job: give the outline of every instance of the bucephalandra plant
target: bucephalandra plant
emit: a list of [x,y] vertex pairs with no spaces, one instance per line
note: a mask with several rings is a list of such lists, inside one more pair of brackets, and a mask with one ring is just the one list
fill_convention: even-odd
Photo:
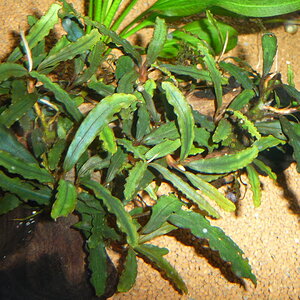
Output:
[[[265,151],[275,147],[284,151],[288,144],[294,149],[294,157],[300,170],[299,118],[300,92],[293,86],[291,69],[289,69],[289,82],[284,85],[279,74],[270,73],[277,49],[276,37],[270,32],[262,35],[263,59],[262,75],[237,58],[215,60],[211,46],[200,37],[193,34],[186,42],[193,46],[201,67],[174,64],[163,59],[168,41],[168,29],[163,16],[181,15],[173,1],[157,1],[147,12],[153,12],[150,19],[155,28],[153,37],[147,48],[140,51],[123,38],[134,31],[127,26],[119,35],[115,32],[127,12],[116,20],[112,18],[121,1],[91,1],[90,18],[81,16],[66,2],[52,5],[42,18],[29,17],[30,29],[27,35],[23,34],[21,43],[0,66],[0,93],[1,97],[0,118],[0,185],[1,189],[0,212],[3,214],[25,203],[38,211],[50,209],[53,220],[75,212],[80,215],[80,221],[74,226],[85,235],[91,280],[97,295],[103,295],[108,274],[106,248],[113,244],[122,245],[124,259],[120,275],[117,291],[126,292],[134,285],[137,273],[137,257],[145,258],[163,272],[179,291],[187,293],[186,285],[173,266],[164,257],[169,250],[150,244],[154,238],[178,229],[188,229],[197,239],[206,239],[211,249],[218,251],[223,260],[229,262],[236,276],[249,279],[256,285],[256,278],[243,252],[221,229],[210,224],[209,217],[219,218],[223,210],[231,212],[236,211],[236,204],[217,189],[214,183],[229,176],[233,178],[229,183],[238,186],[240,173],[244,172],[248,177],[252,192],[254,205],[259,206],[262,200],[259,174],[263,173],[276,181],[276,175],[263,159]],[[184,82],[191,82],[196,88],[201,83],[213,88],[216,98],[215,112],[211,117],[191,108],[184,92]],[[190,1],[180,1],[188,7],[205,9],[214,4],[239,14],[238,6],[249,1],[236,1],[232,7],[232,1],[205,1],[205,8]],[[48,52],[45,46],[45,38],[61,18],[65,33]],[[223,103],[222,87],[228,85],[229,77],[233,77],[242,90],[230,103]],[[162,180],[174,187],[174,192],[158,197],[156,191]],[[207,17],[224,47],[223,34],[209,10]],[[121,53],[110,62],[111,74],[105,72],[108,55],[115,48]],[[71,66],[73,71],[67,82],[58,67],[64,64]],[[299,1],[286,1],[285,12],[299,9]],[[142,198],[146,192],[155,204],[146,204]],[[257,6],[249,7],[249,14],[257,14]],[[154,70],[160,74],[156,80],[151,75]],[[279,1],[274,1],[274,11]]]

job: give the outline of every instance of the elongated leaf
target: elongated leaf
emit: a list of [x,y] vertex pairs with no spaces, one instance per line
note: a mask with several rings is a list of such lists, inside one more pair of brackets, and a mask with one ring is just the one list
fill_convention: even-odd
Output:
[[270,71],[273,64],[274,59],[277,51],[277,40],[276,36],[272,33],[265,33],[262,37],[263,58],[263,76],[266,76]]
[[199,207],[199,208],[204,210],[212,216],[216,218],[219,218],[219,214],[208,202],[187,183],[184,181],[178,176],[171,172],[167,169],[164,167],[160,165],[155,163],[151,163],[150,166],[155,168],[156,170],[162,174],[165,179],[169,181],[172,185],[184,194],[191,200],[196,203]]
[[119,279],[118,285],[117,290],[118,288],[118,292],[126,292],[130,290],[134,284],[136,280],[137,272],[137,263],[136,254],[134,250],[130,248],[129,247],[127,254],[124,266],[124,269]]
[[14,156],[8,152],[0,150],[0,165],[4,167],[11,173],[18,174],[28,179],[34,179],[39,181],[40,182],[53,182],[53,178],[50,173],[48,173],[46,169],[44,169],[40,168],[37,164],[28,163]]
[[56,199],[52,207],[51,214],[51,218],[56,219],[62,216],[67,216],[74,211],[76,204],[77,196],[76,187],[69,181],[63,180],[65,179],[60,179],[58,188],[57,190]]
[[171,154],[180,147],[181,143],[179,139],[173,141],[171,140],[166,140],[159,144],[158,144],[152,148],[145,154],[145,158],[148,160],[157,159],[163,157],[164,157],[169,154]]
[[125,203],[132,200],[136,195],[136,194],[139,190],[136,189],[138,188],[140,182],[144,176],[145,173],[147,169],[147,163],[142,161],[138,161],[135,165],[129,172],[129,174],[126,180],[125,188],[124,189]]
[[104,127],[100,133],[99,137],[100,139],[103,143],[102,145],[103,149],[104,150],[111,154],[113,154],[117,152],[117,145],[115,136],[112,128],[108,125],[106,126],[104,126]]
[[234,110],[238,110],[242,109],[245,105],[249,103],[251,99],[255,96],[255,92],[253,90],[245,89],[240,94],[236,96],[232,102],[230,104],[228,108]]
[[121,94],[115,94],[105,98],[98,104],[92,110],[84,120],[77,131],[75,136],[68,150],[64,163],[64,168],[67,172],[73,167],[80,157],[85,151],[102,129],[106,125],[110,122],[114,114],[118,112],[123,108],[127,108],[136,100],[135,96],[131,95]]
[[90,82],[88,83],[88,87],[92,89],[102,96],[104,96],[104,97],[112,95],[115,91],[115,87],[111,85],[107,85],[100,81],[96,82]]
[[11,133],[4,125],[0,124],[0,150],[2,150],[10,153],[14,156],[23,160],[26,162],[31,163],[37,163],[37,162],[33,155],[17,140],[15,136],[11,134]]
[[51,81],[51,79],[46,76],[35,71],[33,71],[29,74],[33,77],[37,79],[43,83],[44,87],[54,93],[56,100],[62,104],[63,104],[67,114],[71,115],[74,120],[78,122],[82,119],[82,115],[76,106],[74,102],[66,91],[61,88],[58,84]]
[[47,68],[53,67],[57,65],[59,63],[63,61],[69,60],[75,57],[76,55],[81,54],[90,49],[94,47],[99,41],[101,36],[100,37],[99,31],[95,29],[90,32],[90,33],[85,35],[79,39],[75,42],[70,44],[63,48],[59,51],[45,58],[45,60],[39,65],[38,69],[41,73],[46,72],[47,72]]
[[221,108],[222,104],[222,87],[221,82],[222,84],[222,78],[220,72],[217,68],[215,60],[211,54],[210,54],[208,49],[204,42],[202,41],[198,41],[200,42],[197,44],[198,50],[202,53],[203,57],[204,55],[203,60],[209,72],[212,79],[213,85],[214,83],[214,88],[216,97],[217,107],[217,111]]
[[253,146],[240,151],[238,153],[225,155],[206,159],[201,159],[192,161],[185,164],[184,165],[196,171],[203,173],[223,173],[232,172],[243,168],[252,162],[256,158],[258,154],[258,150],[256,146]]
[[170,216],[169,221],[176,226],[183,228],[190,229],[192,234],[199,238],[203,239],[204,238],[208,240],[211,249],[219,251],[221,258],[226,261],[231,263],[231,267],[234,273],[239,277],[249,278],[256,285],[256,279],[255,275],[251,271],[251,267],[249,264],[247,259],[243,258],[243,251],[232,241],[230,237],[226,236],[224,232],[220,228],[216,227],[210,225],[209,221],[199,214],[191,211],[184,211],[182,210]]
[[254,142],[254,145],[258,148],[259,152],[263,151],[270,148],[274,147],[280,144],[285,144],[285,141],[282,140],[277,138],[272,135],[268,135],[268,136],[261,137],[260,139]]
[[110,194],[110,193],[107,189],[97,182],[85,179],[82,179],[81,182],[83,185],[92,190],[97,198],[101,199],[109,211],[111,213],[115,215],[118,226],[122,232],[126,233],[128,243],[132,246],[137,245],[138,241],[138,234],[135,226],[129,213],[125,211],[124,207],[120,201],[120,200]]
[[110,161],[110,164],[107,173],[105,182],[108,183],[112,181],[118,173],[122,170],[125,163],[127,159],[127,157],[126,153],[123,152],[121,148],[118,148],[117,152],[113,155]]
[[206,70],[199,70],[197,67],[193,66],[177,65],[165,64],[161,64],[160,67],[165,68],[171,72],[176,74],[189,76],[193,78],[198,80],[211,82],[212,81],[208,71]]
[[3,190],[8,191],[16,195],[25,202],[29,200],[34,201],[41,205],[48,205],[50,202],[51,196],[51,190],[45,187],[41,187],[41,189],[37,189],[32,185],[26,182],[22,181],[18,178],[11,178],[7,176],[2,172],[0,170],[0,185]]
[[255,159],[253,163],[263,172],[267,174],[272,180],[276,181],[277,179],[277,177],[276,173],[273,172],[270,167],[265,164],[260,160],[259,159]]
[[[58,16],[58,12],[61,8],[61,6],[57,4],[52,4],[51,6],[45,15],[34,24],[30,30],[28,35],[25,37],[30,49],[34,47],[48,35],[50,31],[58,21],[59,20]],[[10,62],[14,62],[21,58],[24,55],[21,51],[20,47],[18,47],[12,52],[7,61]]]
[[226,139],[230,135],[232,131],[232,127],[230,122],[229,121],[225,119],[221,119],[213,135],[212,139],[214,143],[218,143]]
[[157,202],[152,208],[152,212],[150,220],[147,223],[141,230],[141,234],[148,234],[156,230],[161,227],[164,222],[168,219],[171,214],[175,213],[181,209],[182,203],[176,196],[172,195],[164,195],[159,198]]
[[169,82],[163,82],[162,87],[166,92],[167,101],[174,107],[174,111],[177,116],[177,120],[179,128],[180,134],[181,145],[180,160],[184,160],[188,155],[192,146],[194,138],[194,120],[191,108],[188,102],[179,89]]
[[176,286],[179,290],[185,293],[188,293],[187,288],[184,282],[178,273],[171,265],[167,260],[162,257],[167,254],[168,250],[165,248],[160,248],[156,246],[149,244],[144,244],[142,245],[137,246],[133,249],[135,250],[157,265],[158,268],[163,271],[166,275]]
[[53,170],[58,167],[57,166],[59,162],[61,159],[61,155],[63,152],[66,146],[66,141],[61,139],[59,139],[53,146],[49,151],[47,155],[48,155],[48,165],[51,170]]
[[144,154],[148,151],[148,148],[142,145],[136,146],[132,141],[125,139],[118,139],[117,141],[119,145],[121,145],[125,148],[127,152],[131,152],[134,156],[134,157],[138,159],[145,160]]
[[259,207],[261,204],[261,189],[259,177],[258,173],[252,165],[250,165],[246,167],[248,177],[253,195],[253,202],[255,207]]
[[98,244],[97,247],[89,249],[88,262],[89,260],[89,266],[88,266],[91,271],[91,278],[90,280],[95,289],[96,295],[99,296],[103,295],[105,291],[105,288],[107,280],[107,256],[104,242]]
[[[286,136],[284,134],[282,130],[281,125],[279,120],[270,120],[272,121],[267,121],[255,122],[255,125],[261,134],[268,135],[272,135],[277,138],[283,140],[283,141],[286,140]],[[258,142],[260,141],[255,141]]]
[[16,195],[9,193],[5,193],[5,194],[0,200],[0,215],[3,214],[5,214],[10,211],[14,209],[19,206],[19,205],[23,203],[20,200]]
[[193,185],[199,189],[204,194],[214,201],[223,209],[230,212],[236,210],[236,208],[235,204],[218,191],[218,189],[213,186],[196,175],[192,173],[188,172],[184,172],[185,175]]
[[300,93],[297,89],[290,85],[284,84],[282,84],[282,86],[286,92],[298,102],[299,105],[300,103]]
[[21,65],[13,63],[4,63],[0,64],[0,82],[4,81],[12,77],[21,77],[27,74],[27,70]]
[[154,63],[162,49],[166,40],[167,34],[167,27],[165,23],[164,19],[158,18],[157,16],[155,24],[155,28],[152,40],[150,42],[147,52],[147,63],[150,65]]
[[285,117],[281,117],[280,120],[284,133],[287,135],[289,144],[293,147],[293,156],[297,163],[297,170],[300,174],[300,124],[287,120]]

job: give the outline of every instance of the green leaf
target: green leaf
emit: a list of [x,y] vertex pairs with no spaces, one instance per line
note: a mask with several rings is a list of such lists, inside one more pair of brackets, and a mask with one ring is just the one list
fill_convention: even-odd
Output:
[[167,220],[171,214],[175,213],[181,209],[182,205],[182,203],[176,196],[169,194],[168,196],[166,195],[162,196],[158,199],[156,204],[152,207],[152,210],[151,217],[147,223],[142,229],[140,233],[143,234],[148,234],[160,228]]
[[180,139],[177,139],[173,141],[171,140],[166,140],[157,145],[152,148],[145,154],[145,158],[148,160],[158,159],[159,158],[164,157],[169,154],[171,154],[179,148],[181,144]]
[[19,206],[22,203],[18,197],[13,194],[9,193],[5,193],[5,195],[4,196],[0,198],[0,215],[5,214]]
[[[57,4],[52,4],[51,6],[45,15],[40,18],[31,28],[28,35],[25,37],[30,49],[34,47],[48,35],[50,31],[58,21],[59,20],[58,16],[58,12],[61,8],[61,6]],[[7,62],[14,62],[21,58],[24,55],[21,51],[20,47],[17,47],[11,54],[8,58]]]
[[263,151],[270,148],[274,147],[280,144],[285,144],[285,141],[282,140],[275,137],[271,135],[266,136],[260,138],[260,139],[254,142],[254,145],[258,148],[259,152]]
[[99,82],[93,82],[93,81],[88,83],[88,87],[92,89],[98,93],[100,95],[105,97],[107,96],[111,96],[115,91],[115,87],[111,85],[107,85],[102,82],[98,81]]
[[23,201],[34,201],[41,205],[47,205],[50,203],[51,195],[51,190],[45,187],[41,186],[41,188],[40,189],[36,189],[33,185],[29,184],[28,182],[22,181],[18,178],[11,178],[7,176],[2,172],[0,170],[0,185],[3,190],[8,191],[17,195]]
[[261,204],[261,186],[258,173],[252,165],[250,165],[246,167],[248,177],[253,195],[253,202],[255,207],[259,207]]
[[137,192],[138,192],[137,188],[139,188],[139,184],[144,176],[147,169],[147,163],[143,161],[138,161],[135,165],[129,172],[129,174],[127,178],[126,177],[126,181],[124,189],[125,203],[129,202],[130,201],[135,197]]
[[37,162],[33,155],[19,142],[15,136],[11,134],[11,133],[4,125],[0,124],[0,150],[2,150],[10,153],[14,156],[23,160],[28,163],[37,163]]
[[0,150],[0,166],[2,166],[6,168],[9,172],[14,174],[18,174],[28,179],[34,179],[39,181],[40,182],[46,183],[53,182],[54,180],[51,174],[45,169],[39,168],[38,164],[28,163],[14,156],[10,153],[5,151]]
[[57,83],[52,82],[50,78],[43,74],[39,74],[39,73],[35,71],[31,71],[30,75],[35,78],[42,82],[45,88],[51,91],[54,95],[57,101],[63,105],[67,114],[69,114],[74,120],[78,122],[82,119],[82,115],[81,113],[76,106],[75,102],[74,101],[65,90],[60,87]]
[[235,171],[243,168],[249,164],[257,157],[258,153],[258,149],[255,145],[251,147],[247,148],[238,152],[234,154],[227,154],[217,157],[196,160],[183,164],[187,167],[199,172],[204,173],[226,173]]
[[102,200],[105,206],[106,206],[110,213],[114,214],[116,217],[117,224],[122,232],[126,233],[127,237],[127,242],[132,246],[138,245],[138,234],[132,219],[128,212],[125,209],[123,205],[118,198],[112,196],[108,190],[100,184],[94,181],[89,180],[85,179],[82,179],[81,182],[84,186],[93,191],[96,197]]
[[130,248],[129,248],[127,253],[126,258],[124,265],[124,269],[119,279],[118,285],[117,288],[118,292],[126,292],[130,290],[133,286],[136,280],[137,272],[137,262],[136,255],[135,251]]
[[277,52],[277,40],[276,36],[272,33],[265,33],[262,37],[263,58],[263,76],[265,77],[270,71],[273,64],[274,59]]
[[99,296],[103,295],[105,291],[105,288],[107,280],[107,256],[105,248],[104,242],[98,244],[97,247],[89,249],[88,260],[89,264],[88,266],[91,271],[91,276],[90,280],[95,289],[96,295]]
[[282,86],[287,93],[293,98],[297,101],[298,104],[300,104],[300,93],[297,89],[292,86],[286,84],[282,84]]
[[67,33],[67,38],[72,42],[74,42],[84,35],[84,32],[83,27],[79,20],[76,18],[68,16],[66,16],[62,21],[62,25],[64,29]]
[[244,89],[252,90],[252,89],[256,87],[249,77],[250,73],[245,70],[231,63],[226,63],[222,61],[219,64],[220,67],[227,72],[237,80],[237,82],[241,84]]
[[138,159],[145,160],[144,154],[148,151],[148,148],[142,145],[136,146],[132,141],[125,139],[119,139],[118,138],[117,143],[125,148],[127,152],[131,152],[137,160]]
[[170,216],[169,221],[176,226],[182,228],[190,229],[192,234],[201,239],[207,239],[212,250],[216,250],[220,252],[220,257],[224,260],[231,263],[231,267],[234,273],[239,277],[249,278],[256,285],[256,279],[255,275],[251,271],[251,267],[249,264],[247,259],[243,258],[243,251],[232,241],[230,237],[226,236],[224,232],[220,228],[216,227],[210,225],[209,221],[205,219],[202,215],[191,211],[184,211],[182,210]]
[[167,27],[165,23],[165,20],[158,17],[157,16],[155,23],[155,27],[153,36],[148,47],[147,54],[147,63],[150,65],[154,63],[162,49],[166,40],[167,34]]
[[198,205],[199,208],[206,211],[207,213],[216,218],[219,218],[219,214],[200,194],[196,192],[196,190],[178,176],[171,172],[167,169],[164,167],[160,165],[155,163],[150,163],[152,164],[148,165],[154,168],[159,172],[160,172],[165,179],[170,182],[173,186],[184,194],[185,194],[187,198],[188,198]]
[[66,157],[64,163],[64,167],[65,171],[69,171],[76,163],[80,157],[85,151],[99,133],[111,120],[114,114],[120,111],[121,109],[128,108],[136,99],[134,95],[119,94],[115,94],[105,98],[98,104],[94,107],[83,121],[78,129],[74,138],[67,152]]
[[93,48],[99,41],[101,36],[98,31],[99,30],[94,29],[88,34],[86,34],[75,42],[71,43],[52,55],[48,55],[42,62],[38,67],[38,71],[42,73],[47,73],[49,67],[49,70],[56,66],[61,62],[69,60],[73,58],[77,55],[81,54],[88,50]]
[[215,201],[220,207],[226,211],[227,211],[231,212],[236,210],[236,207],[234,203],[228,199],[222,194],[219,192],[217,188],[205,181],[198,176],[192,173],[188,172],[184,172],[184,174],[194,186],[200,190],[200,191],[211,199]]
[[4,81],[12,77],[16,77],[17,78],[25,76],[27,74],[27,70],[22,66],[18,64],[12,63],[1,63],[0,66],[0,82]]
[[277,177],[276,173],[273,172],[270,167],[265,164],[260,160],[259,159],[255,159],[253,162],[255,165],[256,166],[263,172],[269,176],[270,178],[276,182],[277,178]]
[[95,170],[100,170],[104,168],[108,168],[110,164],[110,157],[103,159],[98,156],[92,156],[82,165],[78,172],[78,177],[84,177],[89,175]]
[[52,207],[51,214],[51,218],[56,219],[62,216],[67,216],[75,210],[77,199],[77,194],[76,187],[69,181],[60,178],[57,190],[56,199]]
[[282,127],[283,130],[285,134],[288,138],[288,142],[293,148],[293,156],[297,163],[297,170],[300,174],[300,124],[287,120],[285,117],[281,117],[280,120]]
[[167,254],[168,252],[169,251],[165,248],[160,248],[156,246],[149,244],[144,244],[142,245],[137,246],[133,249],[135,250],[154,263],[175,285],[180,291],[186,293],[187,295],[187,288],[184,282],[178,273],[171,265],[167,260],[162,257]]
[[163,82],[162,87],[166,93],[167,101],[174,107],[174,111],[177,116],[177,122],[179,127],[181,144],[180,160],[184,160],[188,155],[192,146],[194,138],[194,120],[191,108],[188,102],[179,89],[169,82]]
[[108,125],[106,126],[104,126],[104,127],[100,133],[99,138],[103,143],[102,145],[103,149],[104,150],[111,154],[113,154],[117,152],[117,145],[116,140],[113,129]]
[[117,152],[111,157],[109,168],[108,168],[106,177],[105,182],[108,183],[112,181],[118,173],[122,170],[124,165],[127,160],[127,154],[123,152],[121,148],[118,148]]
[[66,141],[62,139],[58,139],[60,140],[56,141],[52,148],[49,151],[47,155],[48,157],[48,165],[51,170],[57,169],[59,161],[61,160],[61,156],[66,146]]
[[216,97],[217,107],[217,111],[221,108],[222,104],[222,79],[220,71],[217,68],[216,63],[214,57],[210,54],[208,49],[204,42],[203,41],[199,41],[198,45],[197,43],[197,48],[201,53],[204,57],[203,56],[203,60],[209,72],[212,79],[213,85],[214,83],[214,88]]
[[[285,140],[287,139],[283,133],[279,120],[270,120],[272,121],[267,121],[255,122],[255,125],[261,134],[268,135],[272,135],[278,139]],[[261,141],[256,141],[256,143],[259,142]]]
[[143,103],[144,104],[140,104],[138,110],[138,118],[136,126],[136,131],[135,136],[137,141],[140,141],[145,135],[150,133],[150,115],[147,109],[145,104]]
[[214,143],[218,143],[226,139],[230,135],[232,131],[232,127],[230,122],[229,121],[225,119],[221,119],[213,135],[212,139]]
[[254,90],[245,89],[238,95],[237,95],[229,105],[228,108],[234,110],[241,110],[244,106],[250,102],[250,100],[254,98],[255,94]]

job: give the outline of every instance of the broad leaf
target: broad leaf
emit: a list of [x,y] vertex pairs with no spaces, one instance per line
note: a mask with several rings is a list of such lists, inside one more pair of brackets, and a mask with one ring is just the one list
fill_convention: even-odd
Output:
[[12,77],[21,77],[27,74],[27,70],[22,66],[18,64],[12,63],[3,63],[1,64],[0,65],[0,82],[4,81]]

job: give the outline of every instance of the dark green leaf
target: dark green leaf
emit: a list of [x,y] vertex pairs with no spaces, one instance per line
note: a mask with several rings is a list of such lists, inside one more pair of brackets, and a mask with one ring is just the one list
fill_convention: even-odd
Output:
[[169,154],[173,154],[181,145],[180,139],[178,139],[173,141],[171,140],[166,140],[158,144],[153,147],[145,154],[145,158],[148,160],[152,160],[167,156]]
[[266,76],[270,71],[273,64],[274,59],[277,52],[277,40],[276,36],[272,33],[265,33],[262,37],[263,58],[263,76]]
[[226,139],[230,135],[232,131],[232,127],[230,122],[229,121],[225,119],[221,119],[213,135],[212,139],[214,143],[218,143]]
[[22,203],[18,197],[13,194],[9,193],[5,193],[5,195],[4,196],[0,198],[0,215],[3,214],[5,214],[10,211],[14,209],[20,205]]
[[107,173],[105,182],[108,183],[112,181],[115,177],[122,169],[127,159],[127,154],[123,152],[121,148],[118,148],[117,152],[112,156],[109,167]]
[[292,86],[284,84],[282,84],[282,86],[287,93],[298,102],[299,105],[300,103],[300,93],[297,89]]
[[271,135],[269,135],[267,136],[261,137],[260,139],[254,142],[254,145],[258,148],[259,152],[263,151],[270,148],[274,147],[280,144],[286,144],[284,143],[286,142],[281,139],[279,139]]
[[90,82],[88,83],[88,87],[94,90],[99,94],[104,97],[112,95],[115,91],[115,87],[111,85],[107,85],[100,81],[96,82]]
[[229,109],[236,110],[241,110],[245,105],[249,103],[251,99],[255,96],[255,92],[253,90],[245,89],[240,94],[235,97],[228,107]]
[[64,18],[62,22],[62,25],[64,29],[67,33],[67,38],[72,42],[74,42],[80,38],[84,35],[84,32],[82,24],[80,23],[78,19],[73,17],[68,16]]
[[3,63],[1,64],[0,65],[0,82],[4,81],[12,77],[21,77],[27,74],[27,70],[22,66],[18,64],[12,63]]
[[61,156],[66,146],[66,141],[62,139],[59,139],[48,152],[48,165],[51,170],[53,170],[57,168],[58,164],[61,159]]

